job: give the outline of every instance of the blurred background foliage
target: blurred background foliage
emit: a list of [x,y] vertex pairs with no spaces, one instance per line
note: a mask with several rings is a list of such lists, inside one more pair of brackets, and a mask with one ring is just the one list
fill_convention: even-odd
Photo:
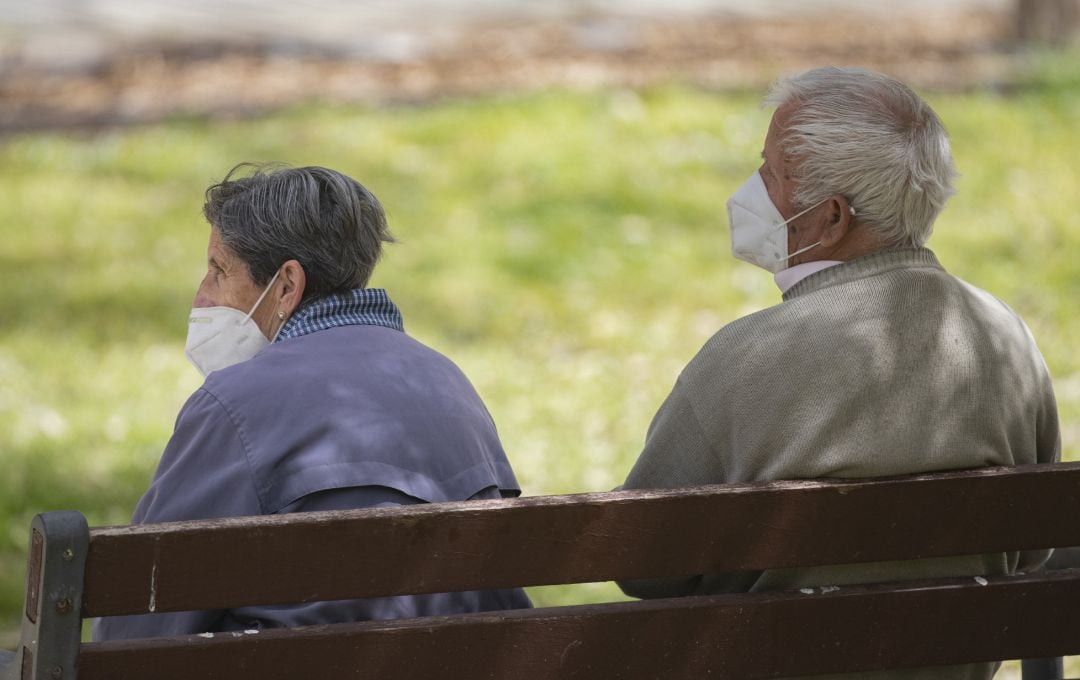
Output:
[[[770,275],[731,258],[724,201],[756,166],[770,113],[759,108],[760,91],[719,93],[671,83],[639,89],[561,90],[443,101],[425,106],[306,105],[243,122],[177,118],[155,125],[93,133],[27,133],[0,140],[0,433],[0,632],[14,630],[22,600],[27,527],[35,512],[79,508],[93,525],[125,523],[149,480],[179,407],[201,381],[183,357],[186,314],[204,267],[207,227],[201,218],[202,191],[237,162],[271,160],[334,167],[360,180],[383,200],[400,243],[390,248],[372,284],[387,288],[404,312],[408,332],[454,359],[472,379],[493,415],[527,495],[606,490],[620,483],[638,454],[648,423],[685,363],[720,325],[780,300]],[[1080,223],[1074,194],[1080,184],[1080,54],[1034,55],[1031,76],[1007,93],[990,90],[926,94],[949,128],[962,178],[930,244],[950,271],[1004,299],[1029,323],[1056,380],[1066,460],[1080,460],[1080,317]],[[535,589],[538,603],[615,599],[612,585]]]

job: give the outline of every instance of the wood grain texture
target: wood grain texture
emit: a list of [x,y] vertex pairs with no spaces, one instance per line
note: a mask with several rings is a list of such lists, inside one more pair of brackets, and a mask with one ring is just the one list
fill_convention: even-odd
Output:
[[886,586],[857,586],[790,593],[699,597],[436,618],[312,627],[301,629],[89,644],[83,646],[78,669],[80,680],[152,678],[156,680],[318,678],[441,680],[487,678],[638,680],[661,678],[770,678],[806,674],[942,665],[966,661],[1080,653],[1080,621],[1074,605],[1080,600],[1080,569],[1040,576],[969,578]]
[[1000,468],[879,480],[795,481],[487,501],[95,529],[91,534],[83,614],[89,616],[137,613],[171,611],[518,586],[601,581],[903,559],[1080,545],[1080,508],[1080,463]]

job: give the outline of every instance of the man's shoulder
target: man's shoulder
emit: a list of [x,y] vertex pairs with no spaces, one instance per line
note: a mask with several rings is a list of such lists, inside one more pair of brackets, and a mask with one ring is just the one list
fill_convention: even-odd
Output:
[[957,277],[953,277],[957,287],[967,298],[977,301],[986,312],[1005,318],[1020,321],[1021,317],[1003,300],[992,293],[982,288]]
[[[728,370],[741,375],[754,375],[764,371],[772,372],[781,371],[784,366],[811,360],[818,351],[837,346],[836,338],[850,333],[853,325],[865,324],[867,318],[880,316],[880,310],[870,309],[904,285],[886,278],[874,280],[870,277],[846,275],[838,278],[835,273],[830,275],[836,280],[819,280],[798,295],[731,321],[719,329],[706,342],[684,371],[684,377],[695,372],[713,377],[721,370]],[[919,276],[950,276],[938,268],[915,274]]]
[[720,328],[707,340],[681,373],[680,381],[694,381],[696,375],[712,382],[723,373],[740,373],[751,367],[756,366],[772,345],[784,345],[783,338],[797,329],[790,319],[790,310],[782,303],[752,313],[731,321]]
[[801,322],[809,311],[806,305],[794,305],[790,303],[780,303],[759,310],[733,320],[721,327],[706,341],[704,348],[723,347],[728,353],[753,351],[764,342],[771,342],[776,335],[799,331],[792,326]]

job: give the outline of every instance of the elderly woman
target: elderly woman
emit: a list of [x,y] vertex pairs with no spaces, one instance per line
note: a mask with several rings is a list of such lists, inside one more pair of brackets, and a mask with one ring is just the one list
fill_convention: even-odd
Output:
[[[366,288],[384,242],[392,241],[381,204],[365,187],[341,173],[321,167],[290,168],[239,166],[206,192],[204,213],[210,225],[207,272],[195,295],[186,349],[188,357],[207,378],[181,410],[152,482],[135,510],[134,524],[318,510],[330,510],[515,496],[520,492],[489,413],[466,377],[450,360],[404,334],[401,314],[384,290]],[[108,618],[95,623],[94,638],[111,639],[415,616],[530,606],[523,592],[517,589],[196,612]]]

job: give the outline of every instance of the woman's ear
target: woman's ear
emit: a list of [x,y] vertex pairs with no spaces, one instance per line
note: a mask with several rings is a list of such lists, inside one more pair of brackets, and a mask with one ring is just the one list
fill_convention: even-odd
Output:
[[303,268],[297,260],[288,260],[282,265],[281,274],[282,291],[274,314],[282,319],[290,317],[300,305],[306,285],[306,274]]
[[855,224],[855,211],[846,197],[840,194],[833,195],[827,205],[827,214],[826,223],[822,231],[821,238],[822,245],[828,247],[834,247],[846,237]]

